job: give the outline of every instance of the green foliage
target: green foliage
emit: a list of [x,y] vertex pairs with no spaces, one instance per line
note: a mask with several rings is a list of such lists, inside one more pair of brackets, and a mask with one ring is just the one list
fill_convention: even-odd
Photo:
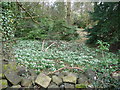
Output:
[[4,34],[3,36],[5,36],[3,40],[5,40],[3,41],[9,40],[14,37],[14,33],[12,32],[15,30],[14,26],[15,28],[14,21],[15,23],[15,18],[14,13],[11,9],[12,4],[15,4],[13,3],[9,3],[5,2],[7,3],[4,2],[2,4],[1,2],[2,8],[2,14],[1,18],[2,16],[1,20],[2,18],[1,22],[2,20],[1,26],[2,24],[2,29],[1,29]]
[[31,31],[27,34],[26,38],[29,39],[45,39],[47,36],[46,32],[47,33],[44,29],[37,29],[39,28],[36,29]]
[[109,51],[109,44],[107,42],[103,42],[99,40],[98,39],[97,44],[100,46],[98,46],[100,50],[104,50]]
[[[57,34],[55,36],[59,38],[57,39],[62,40],[73,40],[77,38],[78,36],[77,32],[76,31],[76,27],[68,25],[64,20],[58,20],[54,22],[53,30],[54,31],[52,32]],[[58,37],[58,36],[59,36],[60,37]]]
[[[18,6],[16,11],[18,20],[16,21],[18,21],[17,30],[15,32],[15,37],[20,37],[21,39],[21,37],[25,39],[37,39],[41,40],[44,39],[48,39],[65,40],[73,40],[77,38],[78,36],[77,31],[76,33],[76,28],[73,26],[67,25],[67,23],[65,19],[66,15],[65,4],[64,2],[56,2],[52,5],[49,5],[49,8],[48,5],[45,3],[38,3],[40,4],[34,3],[21,3],[24,8],[27,8],[25,9],[29,11],[20,10],[21,7]],[[30,17],[26,12],[29,12],[33,18],[34,20],[39,22],[39,24],[37,24],[34,22],[33,21]],[[33,7],[30,9],[28,8]],[[38,8],[39,6],[39,10]],[[34,17],[35,15],[35,19]],[[36,5],[38,6],[35,6]]]
[[[53,20],[49,18],[43,18],[41,19],[40,20],[40,25],[32,25],[29,27],[25,28],[22,30],[20,30],[16,31],[16,36],[25,37],[23,38],[30,39],[48,39],[63,40],[73,40],[77,38],[78,36],[77,31],[76,33],[76,28],[73,26],[66,25],[68,24],[63,20]],[[21,35],[18,34],[22,33],[21,34]]]
[[3,57],[7,59],[11,59],[13,57],[11,55],[12,51],[11,53],[12,49],[11,51],[12,45],[12,44],[14,36],[14,31],[16,30],[15,25],[16,25],[15,22],[15,15],[14,10],[13,10],[16,4],[15,3],[7,2],[1,2],[0,4],[2,7],[2,14],[0,15],[1,19],[0,20],[2,23],[0,25],[2,26],[0,28],[3,35],[1,36],[3,36],[2,39],[3,43],[2,44],[3,47],[2,48],[4,54]]
[[[100,48],[96,51],[101,52],[103,59],[103,61],[98,63],[96,67],[96,64],[93,69],[95,71],[97,71],[97,78],[99,78],[95,81],[94,82],[94,86],[97,87],[102,88],[100,87],[107,88],[109,87],[110,88],[114,87],[112,88],[120,86],[119,85],[119,84],[118,80],[116,80],[112,78],[111,79],[111,74],[116,71],[118,71],[118,67],[119,57],[118,58],[114,58],[114,57],[111,53],[103,52],[105,51],[109,51],[109,44],[107,42],[103,42],[99,40],[98,40],[97,44],[100,45],[98,47]],[[107,57],[105,56],[107,53]],[[110,62],[108,61],[112,61],[112,63]]]
[[87,85],[83,84],[79,84],[75,85],[75,88],[87,88]]
[[118,71],[118,66],[119,68],[118,64],[118,60],[120,60],[116,58],[115,60],[114,56],[109,56],[113,54],[110,54],[106,57],[104,58],[106,59],[100,62],[96,65],[92,67],[94,71],[95,71],[97,76],[97,80],[95,82],[94,80],[94,85],[95,87],[104,88],[118,88],[120,84],[119,81],[120,80],[117,80],[111,77],[111,74],[114,72]]
[[[93,83],[95,87],[103,87],[103,85],[107,87],[112,86],[117,87],[118,85],[118,81],[113,79],[110,75],[113,72],[118,70],[118,63],[119,57],[116,55],[112,53],[104,52],[104,58],[101,58],[102,54],[98,52],[99,51],[93,48],[88,48],[85,44],[81,45],[77,43],[73,42],[58,41],[45,41],[44,47],[48,47],[49,46],[51,42],[56,42],[56,44],[55,44],[49,48],[46,52],[44,51],[42,51],[42,42],[37,40],[31,41],[33,40],[23,40],[18,42],[16,46],[14,46],[14,51],[16,59],[18,64],[26,66],[28,68],[33,69],[37,72],[35,73],[40,73],[40,71],[54,71],[60,68],[67,66],[76,67],[76,66],[79,67],[84,70],[90,68],[97,72],[97,75],[98,81],[94,81],[94,83]],[[77,70],[73,70],[74,72],[78,72]],[[100,83],[102,79],[104,83]]]
[[120,34],[119,36],[120,30],[119,31],[120,27],[119,23],[120,19],[120,14],[119,16],[120,10],[119,11],[120,7],[119,9],[120,5],[120,2],[111,3],[109,2],[105,2],[103,3],[99,3],[101,4],[95,3],[95,6],[94,11],[95,12],[91,13],[91,19],[98,22],[92,29],[87,29],[87,30],[90,34],[88,36],[89,38],[88,43],[93,44],[94,44],[98,41],[96,40],[102,40],[103,42],[107,42],[111,45],[112,44],[119,43],[120,41]]
[[74,25],[76,25],[80,28],[84,28],[88,26],[89,23],[91,23],[90,20],[88,13],[89,12],[85,13],[81,15],[80,15],[76,18],[74,20]]

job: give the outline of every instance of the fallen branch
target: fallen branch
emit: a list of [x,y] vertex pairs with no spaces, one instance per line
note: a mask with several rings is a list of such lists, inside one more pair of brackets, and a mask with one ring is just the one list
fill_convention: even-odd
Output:
[[42,51],[44,51],[44,44],[45,40],[43,40],[42,45]]
[[[31,17],[21,17],[21,19],[31,19]],[[42,16],[40,16],[32,16],[32,18],[38,18]]]
[[48,46],[45,50],[46,51],[54,44],[56,43],[54,42]]
[[51,72],[50,71],[47,75],[53,74],[62,70],[67,69],[77,69],[83,72],[85,72],[83,70],[78,67],[65,67],[61,68],[55,71]]
[[34,19],[32,15],[21,5],[23,4],[21,4],[16,0],[17,4],[28,14],[35,23],[39,24],[39,22],[35,20]]

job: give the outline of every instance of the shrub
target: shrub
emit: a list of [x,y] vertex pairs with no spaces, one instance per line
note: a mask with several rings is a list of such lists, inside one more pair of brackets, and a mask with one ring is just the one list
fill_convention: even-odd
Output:
[[[20,30],[16,32],[16,36],[17,35],[21,37],[24,37],[26,39],[40,39],[38,40],[43,39],[49,39],[64,40],[72,40],[77,38],[78,36],[77,32],[76,31],[76,27],[68,25],[67,24],[64,20],[56,20],[52,21],[54,20],[47,18],[42,18],[41,21],[40,25],[31,25],[31,27],[29,28],[24,28],[23,30],[23,28]],[[29,23],[28,21],[27,25]],[[21,33],[23,34],[20,34]]]
[[[119,23],[120,19],[120,15],[117,13],[120,13],[119,6],[120,8],[120,4],[119,4],[120,2],[111,3],[106,2],[104,3],[99,3],[101,4],[96,3],[95,6],[94,11],[95,12],[91,13],[91,19],[95,21],[96,22],[98,22],[93,28],[89,29],[86,30],[89,32],[88,38],[89,37],[88,43],[90,44],[94,44],[98,41],[96,40],[102,40],[103,42],[107,42],[111,45],[113,44],[120,43],[120,34],[119,36],[120,30],[119,31],[120,26]],[[118,48],[120,48],[119,46]]]
[[55,21],[54,24],[53,28],[53,32],[56,32],[56,35],[60,37],[57,39],[64,40],[73,40],[77,38],[78,36],[78,35],[76,31],[76,27],[68,25],[67,24],[66,22],[62,20],[57,20],[59,21]]

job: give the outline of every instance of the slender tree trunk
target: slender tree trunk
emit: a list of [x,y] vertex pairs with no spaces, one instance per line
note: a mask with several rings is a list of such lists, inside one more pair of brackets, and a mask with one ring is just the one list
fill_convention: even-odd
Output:
[[71,24],[71,1],[69,0],[67,0],[67,22],[70,26]]

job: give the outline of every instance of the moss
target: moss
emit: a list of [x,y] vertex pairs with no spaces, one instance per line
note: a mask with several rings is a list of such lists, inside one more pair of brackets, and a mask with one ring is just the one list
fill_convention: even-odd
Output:
[[16,71],[17,69],[16,68],[16,64],[9,64],[9,68],[12,70]]
[[16,71],[17,69],[16,68],[16,64],[6,64],[8,65],[3,65],[3,70],[5,70],[5,71],[9,69],[9,70]]
[[4,74],[2,73],[0,73],[0,78],[4,78]]
[[7,80],[0,80],[1,85],[4,87],[6,87],[8,85]]
[[7,85],[7,81],[2,81],[2,85]]
[[3,86],[1,87],[0,88],[0,89],[5,88],[8,86],[7,80],[3,80],[5,79],[1,80],[0,81],[0,86]]
[[0,78],[2,78],[2,73],[0,73]]
[[3,65],[3,70],[7,70],[8,69],[8,65]]
[[77,84],[76,83],[75,88],[87,88],[87,85],[83,84]]

